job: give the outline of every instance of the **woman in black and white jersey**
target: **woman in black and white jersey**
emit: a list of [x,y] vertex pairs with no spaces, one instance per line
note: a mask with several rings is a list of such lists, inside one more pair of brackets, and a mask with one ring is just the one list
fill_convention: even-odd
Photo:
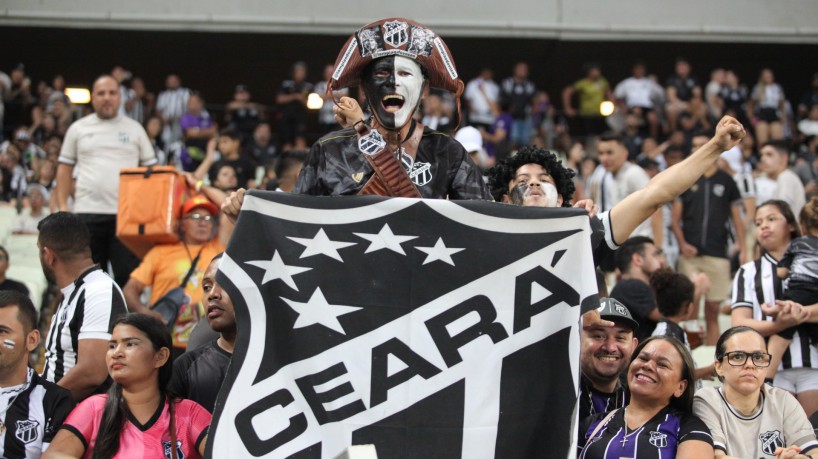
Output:
[[[733,283],[732,326],[744,325],[752,327],[766,337],[807,321],[818,321],[818,312],[811,313],[803,305],[790,301],[783,301],[781,280],[776,274],[777,264],[792,239],[800,236],[800,228],[790,207],[783,201],[771,200],[765,202],[758,207],[755,215],[756,239],[762,251],[761,257],[742,266],[737,273]],[[815,347],[810,345],[808,337],[796,333],[790,346],[783,358],[781,368],[775,376],[774,385],[793,393],[801,404],[808,416],[818,410],[818,352]]]

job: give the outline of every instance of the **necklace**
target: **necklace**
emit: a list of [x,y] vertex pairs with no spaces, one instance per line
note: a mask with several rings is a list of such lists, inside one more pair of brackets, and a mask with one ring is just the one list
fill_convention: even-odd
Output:
[[19,392],[12,398],[11,398],[8,404],[0,413],[0,418],[3,418],[0,421],[0,435],[2,435],[6,430],[5,420],[7,411],[12,407],[17,398],[21,392]]
[[27,372],[26,380],[19,389],[15,395],[11,398],[6,406],[0,413],[0,436],[6,431],[6,426],[5,422],[7,413],[11,408],[15,402],[18,396],[26,390],[30,385],[33,372],[33,369],[29,368]]
[[623,411],[624,433],[623,440],[622,438],[621,443],[622,447],[625,447],[625,445],[628,441],[628,436],[633,434],[639,429],[636,429],[629,434],[628,432],[627,413],[627,409],[626,407]]

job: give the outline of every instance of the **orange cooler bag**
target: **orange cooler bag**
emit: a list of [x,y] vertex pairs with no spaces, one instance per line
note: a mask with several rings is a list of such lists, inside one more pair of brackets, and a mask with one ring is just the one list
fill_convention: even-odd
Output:
[[173,166],[150,166],[148,167],[127,168],[120,171],[120,180],[117,222],[117,235],[124,245],[141,259],[157,243],[173,243],[178,241],[178,226],[179,214],[182,204],[189,196],[190,192],[184,176]]

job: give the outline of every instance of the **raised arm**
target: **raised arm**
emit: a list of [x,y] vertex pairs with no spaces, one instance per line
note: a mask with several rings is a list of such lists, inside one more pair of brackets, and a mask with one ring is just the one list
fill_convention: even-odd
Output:
[[734,118],[726,116],[717,124],[716,135],[682,162],[660,173],[650,180],[645,188],[629,195],[612,208],[610,214],[615,241],[624,241],[636,227],[658,210],[661,206],[677,197],[695,183],[714,162],[719,158],[721,153],[738,144],[745,135],[744,127]]

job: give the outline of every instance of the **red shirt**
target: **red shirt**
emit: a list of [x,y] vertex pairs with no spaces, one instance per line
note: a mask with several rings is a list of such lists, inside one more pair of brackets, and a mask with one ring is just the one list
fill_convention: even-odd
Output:
[[[126,458],[163,459],[171,457],[170,450],[171,439],[169,431],[170,417],[166,400],[150,420],[142,426],[129,412],[120,435],[120,447],[114,458]],[[176,457],[190,459],[201,458],[197,448],[206,436],[211,419],[211,414],[195,402],[182,399],[175,404],[175,418],[177,434],[177,447],[182,451]],[[101,422],[107,395],[96,395],[86,399],[75,408],[61,427],[77,435],[86,448],[83,458],[91,458]]]

